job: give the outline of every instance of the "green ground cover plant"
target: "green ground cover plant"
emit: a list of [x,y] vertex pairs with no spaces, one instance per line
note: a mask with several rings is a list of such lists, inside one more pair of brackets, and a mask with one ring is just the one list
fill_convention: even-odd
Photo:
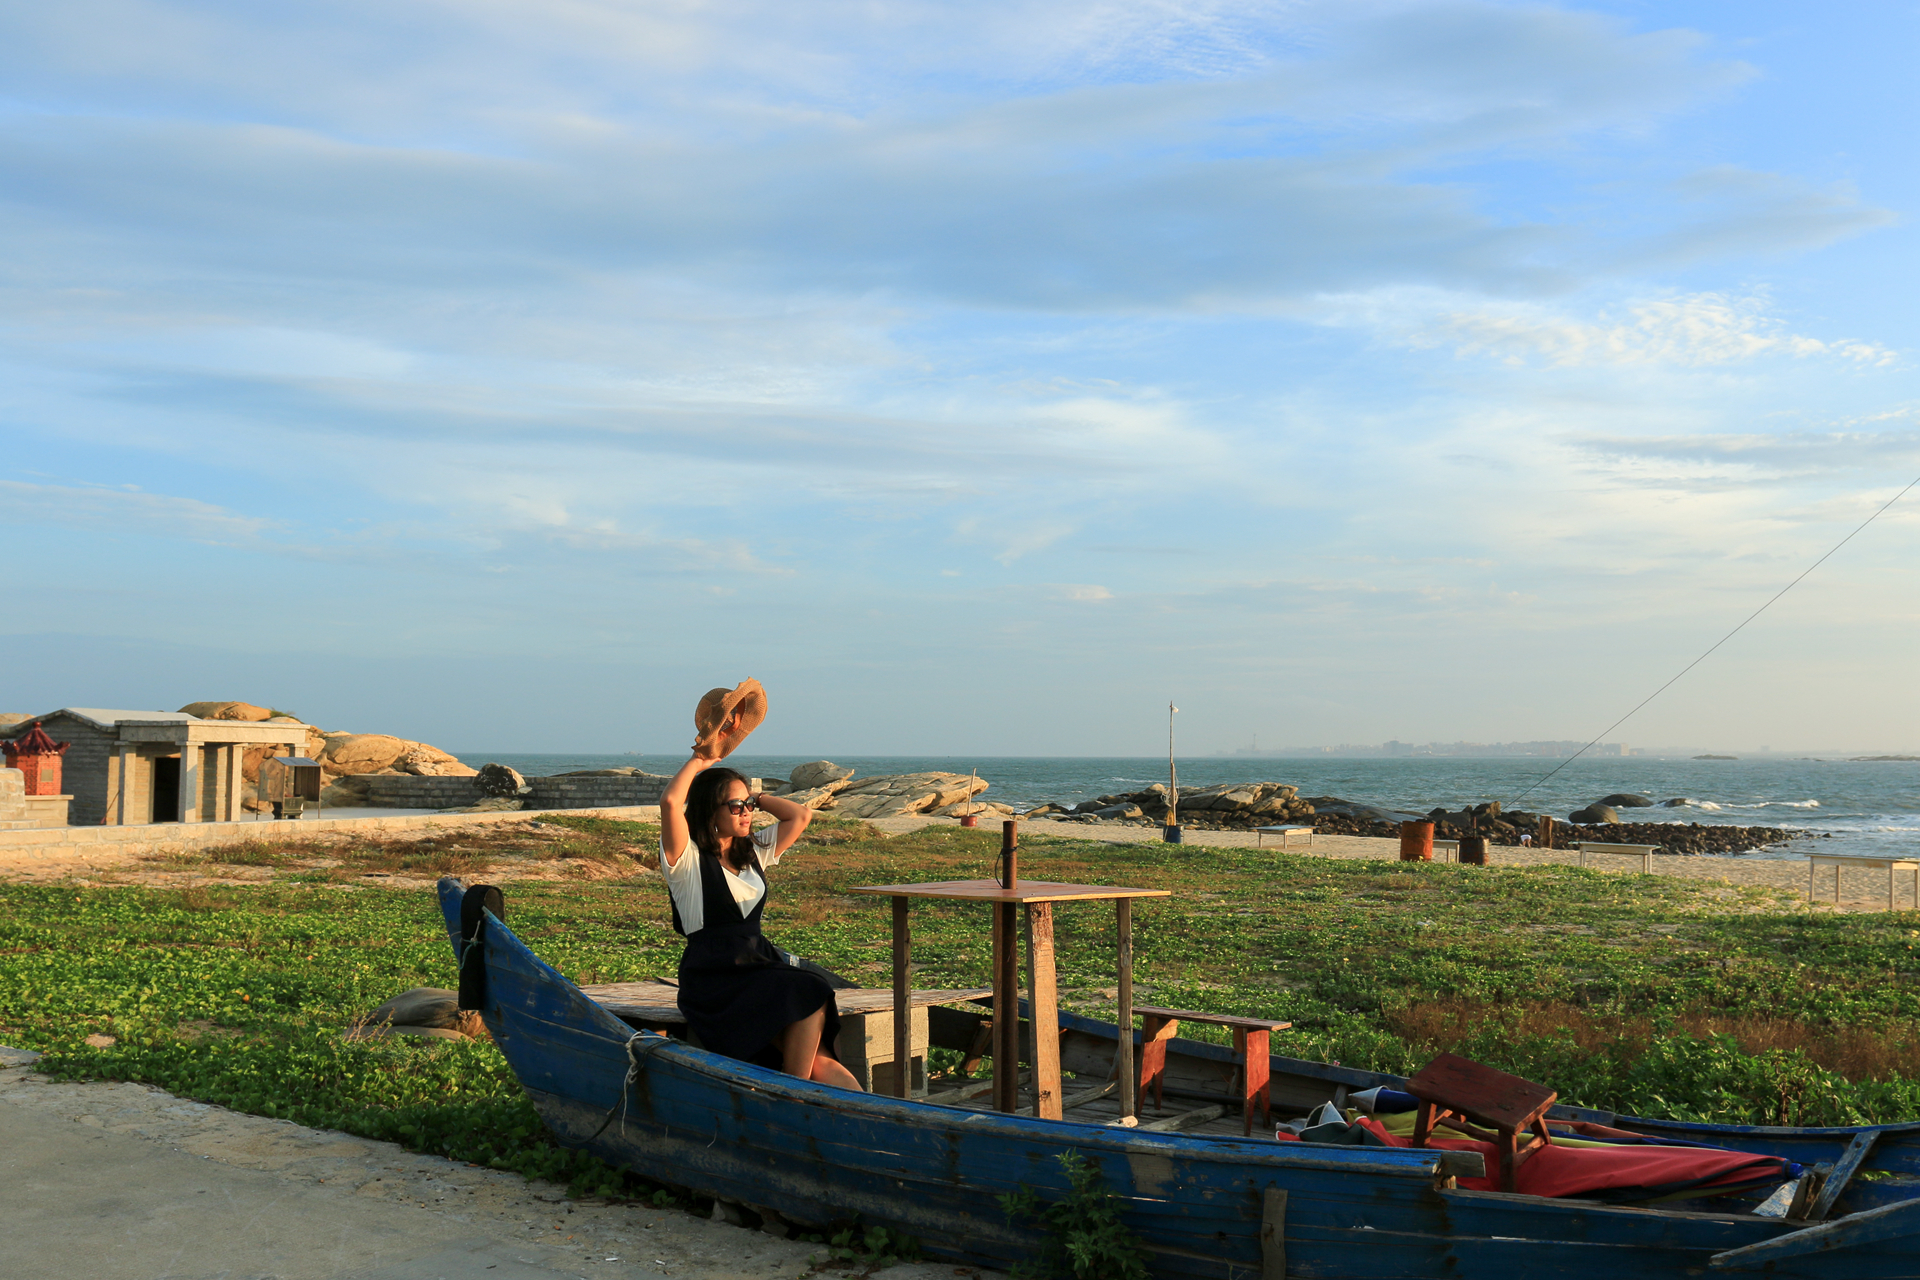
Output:
[[[1482,868],[1323,859],[1278,851],[1040,839],[1025,844],[1022,873],[1035,878],[1168,888],[1175,896],[1136,905],[1136,972],[1143,1001],[1292,1020],[1277,1052],[1406,1073],[1444,1047],[1553,1085],[1568,1102],[1632,1113],[1744,1123],[1851,1124],[1920,1118],[1920,913],[1813,914],[1769,891],[1559,866]],[[550,1143],[497,1052],[487,1042],[344,1042],[342,1032],[379,1002],[406,988],[455,984],[450,949],[422,866],[339,879],[336,870],[426,860],[420,851],[329,858],[318,876],[309,850],[214,854],[205,867],[267,868],[264,883],[102,887],[0,886],[0,1041],[46,1051],[43,1069],[64,1077],[141,1080],[190,1097],[566,1182],[585,1195],[652,1196],[657,1188]],[[679,955],[662,882],[639,863],[658,838],[654,828],[570,818],[530,836],[461,848],[461,873],[505,883],[510,923],[545,959],[582,984],[672,974]],[[998,834],[942,826],[888,840],[861,824],[820,821],[778,871],[765,928],[778,943],[872,986],[889,981],[887,903],[847,892],[854,885],[989,875]],[[919,903],[913,914],[916,983],[929,986],[985,985],[990,964],[986,912],[963,904]],[[1063,1004],[1094,1016],[1112,1012],[1113,912],[1102,903],[1057,908]],[[540,877],[558,841],[569,868],[597,858],[614,878]]]

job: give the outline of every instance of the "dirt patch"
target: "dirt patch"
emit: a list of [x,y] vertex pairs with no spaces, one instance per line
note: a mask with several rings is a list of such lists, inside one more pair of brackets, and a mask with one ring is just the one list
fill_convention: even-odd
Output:
[[[1920,1027],[1815,1026],[1791,1019],[1754,1016],[1733,1017],[1707,1010],[1688,1010],[1673,1016],[1674,1027],[1698,1038],[1723,1035],[1731,1037],[1745,1053],[1758,1055],[1773,1051],[1801,1052],[1820,1066],[1854,1080],[1885,1080],[1909,1075],[1920,1054]],[[1651,1019],[1608,1015],[1565,1002],[1529,1002],[1493,1005],[1464,998],[1427,999],[1384,1017],[1389,1027],[1406,1041],[1438,1051],[1451,1050],[1490,1026],[1508,1029],[1515,1035],[1553,1034],[1570,1039],[1584,1050],[1596,1050],[1623,1041],[1645,1045],[1657,1034]]]

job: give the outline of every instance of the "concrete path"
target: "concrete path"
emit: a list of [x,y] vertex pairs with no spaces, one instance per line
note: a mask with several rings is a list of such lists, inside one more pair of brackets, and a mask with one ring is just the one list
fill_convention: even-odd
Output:
[[[131,1083],[54,1083],[17,1064],[32,1056],[0,1048],[0,1277],[13,1280],[614,1280],[666,1276],[697,1280],[785,1280],[805,1276],[823,1248],[692,1217],[684,1211],[567,1202],[562,1188],[407,1151],[397,1146],[227,1111]],[[997,1274],[945,1264],[919,1264],[880,1271],[874,1280],[1005,1280]]]
[[[1791,911],[1875,912],[1887,910],[1888,875],[1882,870],[1849,867],[1843,874],[1840,903],[1832,902],[1832,870],[1822,870],[1816,899],[1808,900],[1808,864],[1804,858],[1785,859],[1747,856],[1659,854],[1652,859],[1653,874],[1739,886],[1761,886],[1789,893],[1797,899]],[[1160,843],[1160,827],[1120,822],[1084,822],[1022,819],[1019,831],[1025,836],[1047,835],[1115,843]],[[1342,859],[1396,861],[1398,857],[1398,840],[1372,837],[1319,834],[1309,844],[1292,846],[1286,853]],[[1489,850],[1490,866],[1513,866],[1579,863],[1578,851],[1497,846]],[[1253,849],[1259,842],[1254,831],[1185,829],[1185,846]],[[954,819],[913,816],[866,820],[889,834],[903,834],[937,823],[953,824]],[[1593,861],[1594,870],[1639,873],[1638,859],[1599,855]],[[1902,872],[1897,882],[1896,905],[1899,910],[1920,909],[1910,888],[1910,873]],[[1022,862],[1023,874],[1045,879],[1041,860]],[[1263,847],[1278,856],[1282,851],[1271,836]],[[998,822],[982,818],[980,826],[998,831]]]

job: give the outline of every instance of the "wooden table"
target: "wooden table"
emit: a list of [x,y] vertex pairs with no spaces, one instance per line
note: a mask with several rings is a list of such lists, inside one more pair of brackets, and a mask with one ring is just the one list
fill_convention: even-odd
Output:
[[1834,872],[1834,900],[1837,905],[1840,900],[1840,872],[1842,866],[1860,866],[1886,869],[1888,876],[1887,910],[1895,910],[1895,872],[1902,870],[1912,871],[1916,907],[1920,909],[1920,859],[1855,855],[1824,855],[1816,854],[1809,857],[1809,901],[1814,899],[1814,871],[1821,864],[1832,865]]
[[1425,1148],[1437,1124],[1443,1123],[1479,1138],[1476,1126],[1488,1128],[1499,1156],[1500,1190],[1514,1192],[1517,1168],[1535,1151],[1551,1143],[1544,1114],[1558,1098],[1554,1090],[1450,1053],[1442,1053],[1407,1082],[1406,1091],[1419,1100],[1412,1146]]
[[[909,906],[914,898],[993,904],[993,1106],[1008,1114],[1019,1109],[1018,940],[1015,909],[1024,907],[1029,976],[1028,995],[1033,1033],[1033,1071],[1036,1094],[1035,1116],[1057,1119],[1063,1118],[1052,903],[1114,900],[1117,920],[1118,1048],[1122,1116],[1137,1114],[1133,1076],[1131,899],[1171,896],[1169,891],[1018,880],[1016,821],[1003,822],[1002,877],[997,879],[858,887],[848,892],[889,897],[892,902],[892,945],[896,1040],[905,1038],[911,991]],[[906,1059],[905,1045],[896,1046],[896,1057]]]
[[1310,826],[1288,825],[1267,825],[1255,827],[1257,847],[1262,847],[1265,835],[1274,834],[1281,838],[1281,848],[1288,848],[1294,835],[1303,835],[1307,844],[1312,845],[1315,829]]

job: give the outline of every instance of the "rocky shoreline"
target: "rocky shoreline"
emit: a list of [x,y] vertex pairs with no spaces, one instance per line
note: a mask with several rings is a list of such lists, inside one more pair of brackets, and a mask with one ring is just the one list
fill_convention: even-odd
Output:
[[[1247,830],[1270,825],[1312,826],[1316,833],[1398,839],[1401,821],[1431,821],[1436,839],[1452,840],[1479,835],[1495,845],[1517,847],[1526,835],[1538,841],[1546,823],[1555,848],[1579,841],[1657,845],[1674,854],[1699,855],[1741,853],[1786,842],[1800,834],[1776,827],[1620,820],[1619,808],[1680,807],[1688,802],[1677,799],[1661,805],[1645,796],[1613,794],[1562,819],[1523,810],[1505,810],[1498,801],[1464,807],[1456,812],[1438,808],[1425,814],[1388,810],[1331,796],[1301,798],[1293,785],[1261,781],[1181,790],[1176,815],[1180,826],[1206,830]],[[1020,816],[1091,824],[1114,823],[1144,826],[1165,824],[1170,807],[1167,787],[1159,784],[1142,791],[1101,796],[1070,807],[1048,803]]]

